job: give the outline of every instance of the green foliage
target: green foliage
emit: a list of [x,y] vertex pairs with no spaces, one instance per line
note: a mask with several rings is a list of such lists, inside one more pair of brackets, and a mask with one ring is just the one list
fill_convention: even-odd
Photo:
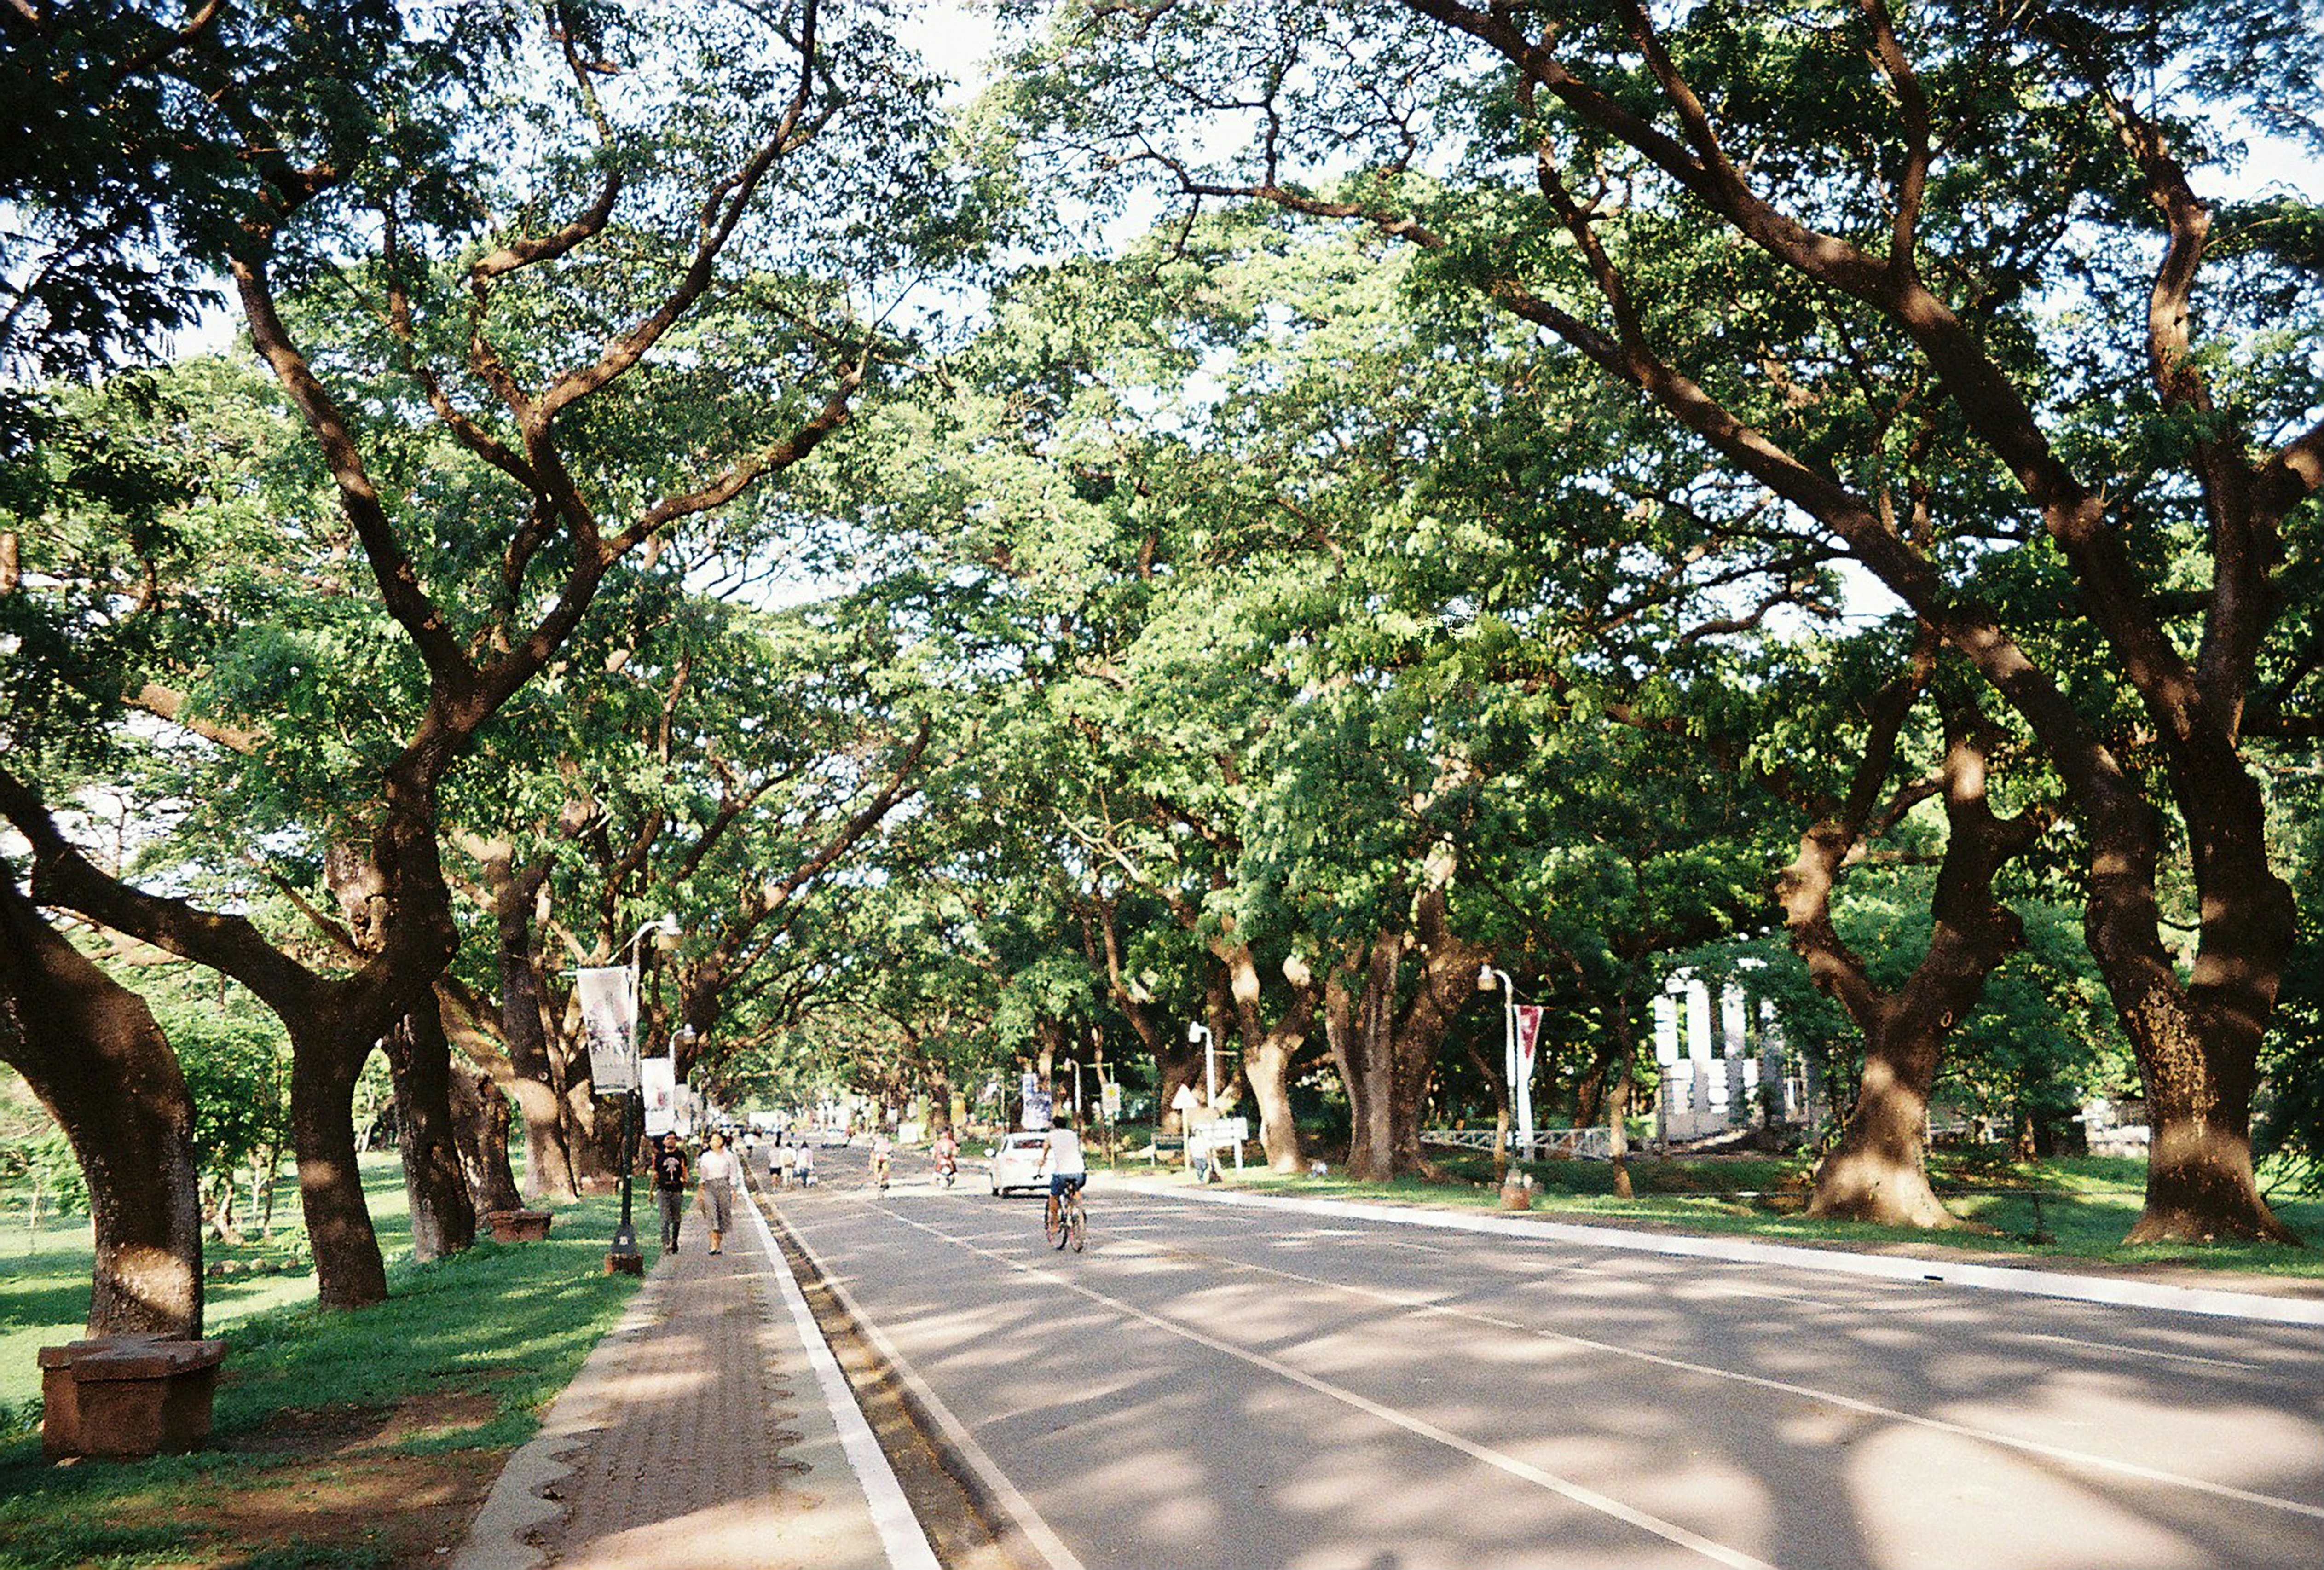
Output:
[[229,1178],[243,1171],[255,1156],[276,1154],[289,1143],[290,1051],[288,1038],[279,1020],[236,988],[230,994],[232,1007],[222,1007],[220,999],[199,1001],[185,996],[152,999],[156,1020],[180,1059],[196,1110],[195,1148],[205,1176]]

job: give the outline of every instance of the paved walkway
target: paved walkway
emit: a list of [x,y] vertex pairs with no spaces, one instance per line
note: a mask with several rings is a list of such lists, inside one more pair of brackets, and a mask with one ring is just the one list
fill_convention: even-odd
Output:
[[659,1260],[622,1321],[602,1343],[549,1413],[537,1438],[512,1458],[452,1564],[456,1570],[607,1570],[661,1561],[696,1570],[935,1570],[936,1563],[762,1222],[743,1200],[723,1256],[712,1259],[699,1215],[690,1214],[679,1252]]

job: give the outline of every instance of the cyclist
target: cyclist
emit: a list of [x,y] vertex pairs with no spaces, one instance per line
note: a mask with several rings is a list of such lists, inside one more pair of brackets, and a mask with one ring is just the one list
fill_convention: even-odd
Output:
[[1035,1175],[1047,1171],[1049,1177],[1048,1211],[1053,1214],[1064,1204],[1065,1197],[1085,1187],[1087,1174],[1084,1156],[1079,1137],[1070,1125],[1070,1113],[1061,1109],[1046,1135]]
[[933,1146],[933,1153],[936,1174],[946,1187],[950,1187],[957,1174],[958,1146],[951,1130],[947,1127],[939,1133]]
[[872,1141],[871,1158],[872,1175],[880,1191],[886,1192],[889,1187],[892,1150],[890,1139],[886,1131],[882,1129],[876,1133]]

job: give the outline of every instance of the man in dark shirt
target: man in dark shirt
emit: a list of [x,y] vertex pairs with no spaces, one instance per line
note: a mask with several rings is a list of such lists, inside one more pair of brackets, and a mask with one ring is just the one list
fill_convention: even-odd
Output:
[[690,1183],[690,1167],[675,1132],[663,1134],[653,1158],[653,1182],[661,1219],[661,1246],[664,1252],[676,1252],[678,1248],[679,1233]]

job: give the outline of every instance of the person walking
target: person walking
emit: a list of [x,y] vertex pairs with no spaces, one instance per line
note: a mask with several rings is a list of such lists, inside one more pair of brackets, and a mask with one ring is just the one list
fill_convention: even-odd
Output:
[[699,1187],[696,1205],[706,1214],[710,1236],[709,1254],[715,1257],[723,1253],[723,1236],[731,1226],[734,1186],[741,1174],[739,1162],[728,1148],[726,1136],[722,1132],[713,1131],[698,1165]]
[[814,1146],[802,1138],[797,1142],[794,1152],[798,1182],[802,1188],[814,1185]]
[[797,1149],[795,1141],[786,1143],[781,1152],[780,1160],[779,1187],[789,1187],[797,1168]]
[[653,1159],[653,1182],[661,1220],[661,1248],[666,1254],[678,1251],[680,1229],[691,1176],[689,1165],[675,1131],[662,1134]]

